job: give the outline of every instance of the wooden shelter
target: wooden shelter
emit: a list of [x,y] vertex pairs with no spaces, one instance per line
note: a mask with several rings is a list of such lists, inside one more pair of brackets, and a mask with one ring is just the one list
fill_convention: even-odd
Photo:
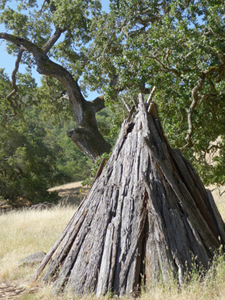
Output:
[[54,292],[58,293],[69,289],[75,294],[93,293],[97,295],[108,293],[114,293],[120,295],[134,293],[140,289],[141,279],[149,289],[159,280],[168,281],[171,275],[177,276],[178,283],[182,285],[195,264],[201,269],[208,269],[216,249],[225,244],[225,226],[210,192],[206,190],[191,164],[182,155],[180,151],[171,149],[163,132],[155,103],[144,103],[142,95],[139,95],[138,111],[131,122],[131,116],[122,124],[121,131],[111,156],[101,173],[96,179],[88,195],[82,202],[60,237],[44,259],[32,280],[37,280],[44,269],[43,280],[48,281],[54,281]]

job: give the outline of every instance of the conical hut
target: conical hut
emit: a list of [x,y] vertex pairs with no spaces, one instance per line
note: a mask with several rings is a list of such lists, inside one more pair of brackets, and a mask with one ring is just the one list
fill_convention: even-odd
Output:
[[105,167],[96,179],[87,196],[80,205],[59,239],[49,252],[32,280],[36,280],[44,269],[43,280],[48,281],[54,281],[54,292],[58,293],[64,290],[70,290],[75,294],[93,293],[97,295],[108,293],[114,293],[120,295],[134,293],[139,290],[142,280],[148,289],[152,287],[157,280],[168,281],[171,275],[177,276],[178,283],[183,284],[194,264],[201,269],[208,269],[216,249],[225,244],[225,227],[211,194],[205,188],[192,166],[182,155],[180,151],[171,149],[163,132],[155,103],[144,103],[142,95],[139,95],[138,111],[131,122],[131,116],[122,124],[121,131],[111,156]]

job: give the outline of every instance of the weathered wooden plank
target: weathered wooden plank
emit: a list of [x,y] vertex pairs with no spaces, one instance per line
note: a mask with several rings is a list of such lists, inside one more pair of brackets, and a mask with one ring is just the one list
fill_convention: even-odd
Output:
[[61,243],[58,247],[57,253],[53,256],[49,265],[49,267],[45,273],[44,272],[43,279],[45,281],[49,281],[54,275],[58,269],[68,252],[68,250],[76,235],[86,215],[87,211],[82,210],[86,207],[85,206],[76,213],[75,214],[73,218],[73,222],[70,223],[70,226],[67,227],[66,232],[64,237],[61,241]]
[[[219,245],[217,238],[213,232],[212,232],[196,204],[185,185],[171,168],[167,166],[167,160],[162,161],[159,157],[155,151],[154,155],[157,159],[157,163],[165,177],[177,196],[181,205],[188,214],[195,227],[196,227],[202,238],[207,247],[211,249],[212,253],[214,251],[212,245],[214,244],[217,248]],[[150,141],[147,142],[152,152],[155,150],[152,146]]]
[[189,161],[186,158],[182,156],[182,158],[186,165],[190,175],[194,180],[195,181],[197,186],[198,186],[198,189],[200,189],[202,194],[204,195],[204,199],[208,198],[207,197],[207,193],[205,188],[201,180],[200,179],[200,178]]
[[78,254],[85,238],[88,232],[88,227],[85,226],[81,231],[79,238],[74,242],[64,262],[60,271],[57,279],[54,284],[53,292],[57,294],[61,291],[68,278],[71,271],[71,269]]
[[208,225],[214,233],[216,235],[218,235],[218,229],[216,226],[216,221],[213,214],[209,203],[207,200],[207,196],[206,192],[202,190],[201,186],[198,185],[198,181],[194,181],[192,175],[188,169],[186,165],[184,160],[183,160],[180,152],[173,150],[175,151],[171,151],[171,152],[180,174],[181,174],[183,181],[190,193],[196,204],[201,211],[201,213],[205,219]]
[[136,228],[138,228],[135,235],[132,239],[132,242],[126,256],[125,260],[121,269],[120,276],[120,294],[121,296],[124,292],[126,286],[126,282],[125,282],[127,274],[128,274],[130,266],[132,262],[134,255],[138,253],[138,247],[137,247],[144,228],[147,212],[147,211],[144,207],[140,216],[140,218],[138,224],[136,224]]
[[40,265],[33,277],[31,278],[30,283],[31,284],[33,284],[38,278],[43,270],[50,260],[52,256],[55,252],[62,241],[67,233],[67,232],[74,220],[75,216],[75,213],[69,222],[59,238],[56,242],[52,247]]
[[[104,202],[101,200],[105,198],[103,194],[99,202],[96,198],[96,205],[98,201],[98,204],[96,211],[90,213],[90,221],[87,225],[88,232],[85,237],[83,241],[80,249],[72,268],[68,281],[68,289],[70,289],[70,285],[74,292],[78,294],[82,293],[86,287],[85,286],[86,282],[88,279],[88,266],[92,263],[93,259],[91,255],[94,254],[101,256],[102,246],[103,246],[102,242],[104,234],[105,229],[108,224],[108,221],[110,213],[110,208],[111,207],[107,208],[107,202]],[[97,253],[95,252],[96,248],[96,243],[99,243],[99,249],[97,249]],[[94,276],[92,280],[97,280]],[[96,264],[100,262],[97,259]],[[94,269],[97,265],[93,265]],[[92,288],[90,284],[90,292]],[[89,272],[95,272],[93,270]]]
[[208,269],[208,268],[210,264],[211,256],[208,252],[207,249],[203,243],[201,238],[196,230],[188,218],[185,218],[184,222],[184,226],[186,227],[188,237],[190,241],[190,244],[192,249],[191,254],[192,252],[194,256],[193,258],[193,262],[197,262],[197,263],[200,268],[204,267],[202,268]]
[[135,285],[136,275],[137,271],[139,276],[140,276],[140,271],[137,265],[140,261],[138,259],[139,252],[138,247],[135,250],[135,252],[131,261],[129,268],[127,272],[126,281],[124,281],[124,285],[121,286],[120,295],[124,295],[125,294],[129,295],[133,295]]
[[58,293],[61,289],[68,277],[71,272],[71,268],[73,267],[75,261],[78,254],[79,253],[86,236],[90,230],[90,228],[89,227],[96,213],[101,202],[99,201],[98,200],[98,195],[94,195],[96,196],[92,199],[95,200],[90,204],[89,209],[86,214],[85,221],[86,222],[83,222],[75,240],[72,245],[63,263],[57,279],[54,285],[54,292]]
[[[120,237],[120,231],[121,219],[121,215],[117,213],[116,218],[115,216],[112,220],[112,223],[115,229],[114,228],[113,241],[112,248],[111,267],[109,272],[108,281],[108,287],[107,292],[111,293],[111,292],[115,293],[118,292],[117,286],[115,282],[116,275],[116,271],[118,268],[117,266],[118,262],[117,258],[118,254]],[[120,205],[118,205],[118,209],[119,208],[117,212],[121,209]]]
[[105,240],[104,247],[100,269],[98,279],[96,291],[96,294],[97,296],[104,295],[106,291],[107,293],[107,288],[109,277],[110,269],[111,265],[112,253],[113,237],[114,231],[114,227],[112,223],[110,223],[107,229]]
[[[86,281],[84,287],[84,291],[94,292],[98,279],[98,275],[102,259],[102,255],[104,247],[104,242],[107,229],[111,221],[111,208],[112,202],[111,204],[111,199],[108,199],[108,201],[104,201],[102,206],[98,212],[98,218],[94,219],[92,225],[93,230],[96,232],[92,234],[95,236],[94,241],[89,258],[89,262],[87,267],[85,271],[87,272]],[[106,199],[105,196],[104,199]]]
[[[177,210],[175,211],[180,210],[180,214],[181,221],[183,225],[185,228],[185,238],[186,236],[189,242],[189,246],[188,247],[186,246],[189,252],[189,267],[188,265],[189,270],[191,269],[190,262],[190,258],[192,261],[193,257],[193,254],[195,254],[195,258],[197,256],[198,263],[205,267],[208,267],[209,257],[202,241],[196,230],[193,231],[193,227],[191,226],[189,221],[188,216],[183,210],[181,212],[180,207],[174,198],[175,196],[173,192],[168,185],[164,184],[164,187],[167,192],[167,196],[164,202],[168,209]],[[173,230],[174,231],[170,233],[172,234],[168,234],[169,240],[170,242],[176,232],[176,237],[177,235],[177,231]],[[188,256],[183,258],[183,264],[187,265],[185,264]],[[182,239],[178,239],[177,242],[178,244],[182,243]],[[182,250],[178,251],[183,254]],[[188,255],[187,251],[186,255]]]
[[[160,196],[158,192],[157,193],[156,183],[148,185],[150,184],[144,179],[146,189],[148,193],[149,197],[148,206],[149,204],[148,223],[149,230],[146,245],[146,282],[149,287],[153,285],[155,281],[158,281],[160,276],[167,282],[170,275],[171,269],[175,269],[173,262],[174,258],[170,248],[169,239],[173,238],[173,232],[171,237],[166,234],[166,230],[164,220],[162,216],[162,207],[160,210],[160,202],[159,200]],[[162,206],[162,200],[161,203]]]

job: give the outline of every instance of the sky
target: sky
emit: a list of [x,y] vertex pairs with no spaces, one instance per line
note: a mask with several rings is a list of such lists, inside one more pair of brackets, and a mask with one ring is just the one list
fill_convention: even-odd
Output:
[[[6,73],[11,77],[12,70],[13,70],[15,65],[16,57],[8,54],[6,51],[5,42],[2,40],[0,40],[0,68],[4,68]],[[109,11],[109,0],[101,0],[102,4],[102,9],[106,11],[106,12]],[[41,77],[35,69],[33,69],[32,74],[38,84],[40,84],[40,79]],[[90,92],[86,100],[93,100],[100,94],[98,94],[95,92]],[[25,67],[22,65],[20,65],[19,72],[23,73],[24,71],[25,73]],[[0,32],[5,32],[5,30],[4,25],[0,24]]]

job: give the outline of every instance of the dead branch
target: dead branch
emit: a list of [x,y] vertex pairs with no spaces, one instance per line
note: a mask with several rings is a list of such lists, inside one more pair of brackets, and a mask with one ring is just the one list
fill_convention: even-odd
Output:
[[92,184],[93,185],[97,179],[101,174],[105,164],[106,160],[106,158],[104,157],[101,162],[96,174]]
[[146,102],[147,108],[149,107],[151,101],[152,101],[154,94],[156,90],[156,87],[154,86]]
[[225,144],[221,144],[223,145],[212,145],[207,149],[207,153],[209,153],[212,149],[214,152],[216,148],[216,150],[220,149],[224,149],[225,148]]
[[138,103],[136,99],[134,98],[132,98],[132,101],[134,105],[136,108],[137,110],[138,106]]
[[132,111],[131,110],[129,106],[125,100],[126,99],[122,98],[121,99],[128,112]]

